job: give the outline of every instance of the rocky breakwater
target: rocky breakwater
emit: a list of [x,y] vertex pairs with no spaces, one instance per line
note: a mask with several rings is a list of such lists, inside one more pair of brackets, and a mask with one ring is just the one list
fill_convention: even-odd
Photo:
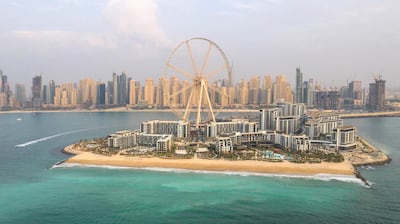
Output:
[[342,152],[343,155],[345,159],[355,166],[370,165],[381,165],[389,163],[391,161],[390,157],[370,143],[363,138],[359,136],[358,141],[357,148],[353,150]]

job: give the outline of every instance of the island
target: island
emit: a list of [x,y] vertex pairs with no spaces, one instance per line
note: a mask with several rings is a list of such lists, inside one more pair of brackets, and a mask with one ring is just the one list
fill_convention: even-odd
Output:
[[252,118],[223,119],[214,121],[193,123],[186,120],[167,121],[163,120],[151,120],[142,122],[139,130],[121,130],[104,137],[91,140],[82,140],[63,149],[65,153],[74,154],[64,163],[71,164],[101,165],[142,168],[161,168],[202,171],[231,172],[306,176],[321,175],[345,175],[358,177],[367,183],[357,170],[356,166],[384,164],[389,162],[390,158],[383,152],[358,135],[356,127],[343,125],[343,121],[339,115],[332,112],[316,111],[306,111],[304,104],[292,104],[286,103],[278,107],[259,110],[258,117]]

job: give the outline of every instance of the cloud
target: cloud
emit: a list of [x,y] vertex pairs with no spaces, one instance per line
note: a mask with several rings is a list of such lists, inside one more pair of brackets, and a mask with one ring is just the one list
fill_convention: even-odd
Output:
[[114,41],[110,39],[96,36],[95,35],[59,30],[17,30],[19,31],[14,31],[10,34],[17,38],[23,39],[25,41],[30,41],[34,42],[38,44],[51,44],[52,46],[63,47],[69,47],[72,45],[87,46],[92,47],[111,48],[115,48],[116,45]]
[[353,17],[362,17],[375,16],[380,14],[385,13],[386,9],[385,6],[381,5],[377,5],[377,6],[368,7],[364,8],[352,9],[354,10],[346,11],[344,12],[344,16]]
[[265,1],[257,0],[247,0],[245,1],[241,0],[237,0],[235,1],[231,1],[231,5],[235,8],[241,10],[252,11],[256,11],[265,9],[265,8],[274,4],[275,4],[275,2],[270,0],[263,0]]
[[262,12],[276,4],[275,0],[222,0],[223,7],[224,8],[219,11],[216,12],[216,15],[221,16],[238,16],[250,13],[258,12]]
[[221,10],[223,11],[218,11],[217,10],[216,15],[221,16],[238,16],[239,14],[237,12],[225,10]]
[[106,20],[120,34],[125,35],[143,43],[148,43],[163,47],[170,47],[171,43],[167,36],[159,24],[157,17],[157,9],[158,7],[154,0],[133,1],[129,0],[108,0],[103,13]]

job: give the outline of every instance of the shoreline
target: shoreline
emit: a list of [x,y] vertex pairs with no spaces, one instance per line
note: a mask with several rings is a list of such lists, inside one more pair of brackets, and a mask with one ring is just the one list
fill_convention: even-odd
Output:
[[387,164],[391,162],[391,158],[385,153],[370,143],[364,138],[359,135],[358,136],[358,141],[363,145],[367,147],[365,148],[360,150],[356,150],[347,152],[342,152],[343,157],[344,155],[345,160],[349,161],[352,165],[356,167],[365,166],[369,166],[382,165]]
[[317,164],[311,164],[307,163],[303,164],[292,163],[287,161],[279,162],[251,161],[252,160],[240,161],[218,160],[201,159],[197,158],[191,159],[166,159],[154,157],[131,157],[118,155],[110,156],[99,155],[89,152],[84,152],[77,149],[73,149],[72,144],[63,149],[63,152],[76,155],[63,162],[67,164],[75,164],[90,165],[127,167],[144,168],[162,168],[179,169],[195,171],[237,172],[246,173],[272,174],[283,175],[311,176],[321,174],[345,175],[357,177],[357,171],[353,165],[349,162],[333,163],[329,163],[325,162]]
[[[102,112],[127,112],[127,113],[131,112],[135,113],[136,112],[164,112],[173,113],[177,111],[185,111],[185,109],[135,109],[123,107],[115,107],[117,108],[101,109],[77,109],[55,110],[20,110],[0,111],[0,114],[14,114],[37,113],[79,113]],[[378,112],[356,113],[337,113],[344,119],[359,118],[382,117],[400,117],[400,111],[385,111],[383,112]],[[214,109],[215,112],[240,113],[257,113],[260,109]]]

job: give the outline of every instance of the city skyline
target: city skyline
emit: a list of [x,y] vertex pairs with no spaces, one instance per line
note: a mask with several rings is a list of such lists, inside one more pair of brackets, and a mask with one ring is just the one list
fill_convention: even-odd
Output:
[[328,110],[367,109],[375,111],[381,111],[387,109],[386,100],[385,82],[380,75],[373,78],[375,83],[371,82],[363,85],[360,80],[353,80],[345,85],[333,88],[324,88],[319,81],[314,79],[302,80],[302,72],[300,68],[296,68],[296,82],[293,87],[284,75],[270,76],[272,75],[254,76],[235,82],[230,88],[228,80],[223,78],[213,81],[204,79],[204,88],[203,93],[207,93],[200,102],[196,82],[174,76],[162,76],[157,79],[149,77],[143,83],[134,79],[123,72],[119,74],[113,73],[108,82],[98,82],[91,78],[84,78],[74,82],[62,83],[52,80],[48,82],[43,81],[43,77],[39,75],[32,78],[31,91],[27,91],[24,84],[16,84],[13,92],[8,82],[8,77],[0,74],[0,108],[5,109],[75,109],[94,108],[103,109],[121,106],[133,108],[154,108],[158,109],[167,108],[183,108],[190,109],[210,106],[221,108],[258,108],[268,106],[277,106],[286,103],[300,103],[307,107]]
[[[368,1],[325,2],[249,1],[213,1],[213,5],[202,1],[104,1],[72,1],[62,0],[50,2],[33,2],[20,0],[1,3],[0,12],[3,18],[1,23],[4,32],[0,36],[1,56],[3,60],[0,66],[12,86],[23,80],[30,80],[33,76],[41,74],[49,80],[57,80],[61,82],[73,82],[84,77],[91,77],[98,81],[107,82],[110,73],[122,71],[136,80],[144,82],[147,77],[159,77],[162,73],[167,56],[178,43],[185,38],[203,36],[212,39],[223,48],[234,68],[235,81],[251,76],[275,75],[284,74],[290,83],[295,83],[293,68],[301,67],[304,81],[312,77],[322,81],[323,86],[340,86],[351,80],[347,77],[367,83],[371,81],[373,75],[382,74],[388,82],[387,88],[398,88],[400,84],[396,78],[397,66],[394,58],[399,58],[398,48],[400,39],[397,27],[399,3],[391,1],[378,2]],[[31,85],[30,81],[22,81],[26,86]]]

